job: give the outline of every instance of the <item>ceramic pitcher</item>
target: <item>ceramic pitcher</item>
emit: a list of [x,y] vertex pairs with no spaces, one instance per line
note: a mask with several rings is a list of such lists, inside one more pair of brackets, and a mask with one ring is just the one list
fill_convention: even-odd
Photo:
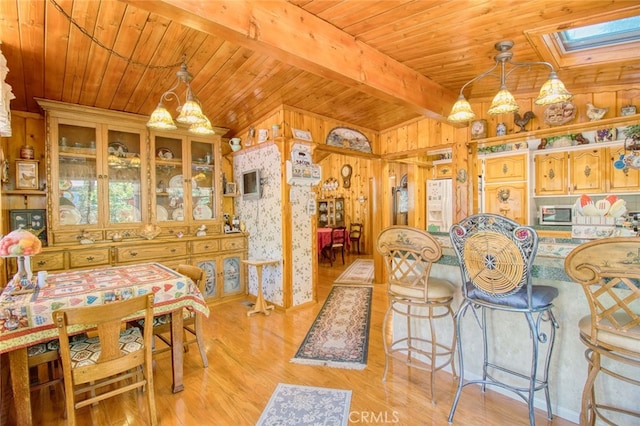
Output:
[[241,139],[239,138],[233,138],[229,140],[229,144],[231,148],[234,152],[240,150],[241,148],[241,143],[240,145]]

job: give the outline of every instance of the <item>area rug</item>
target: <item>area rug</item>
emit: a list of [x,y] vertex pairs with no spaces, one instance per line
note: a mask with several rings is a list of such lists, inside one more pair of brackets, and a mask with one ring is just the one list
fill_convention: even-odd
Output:
[[348,390],[344,390],[316,387],[293,385],[280,383],[275,390],[255,426],[262,426],[289,425],[293,426],[304,425],[328,425],[333,426],[348,425],[351,396],[352,392]]
[[352,262],[334,282],[342,284],[370,284],[373,282],[374,274],[374,267],[372,259],[356,259],[353,263]]
[[325,365],[331,367],[362,370],[366,367],[371,309],[372,287],[368,286],[351,286],[335,285],[331,290],[321,310],[317,316],[291,363],[314,365]]

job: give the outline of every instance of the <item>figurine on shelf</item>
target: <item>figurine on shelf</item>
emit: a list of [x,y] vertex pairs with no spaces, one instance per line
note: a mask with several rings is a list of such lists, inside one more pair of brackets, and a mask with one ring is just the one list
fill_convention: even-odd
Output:
[[545,149],[547,145],[548,142],[546,138],[542,138],[540,143],[538,147],[538,149]]
[[206,225],[202,224],[198,229],[196,233],[197,238],[198,237],[205,236],[207,235],[207,229]]
[[575,135],[575,140],[576,140],[578,145],[587,144],[589,144],[589,140],[586,139],[582,134],[583,133],[579,133]]

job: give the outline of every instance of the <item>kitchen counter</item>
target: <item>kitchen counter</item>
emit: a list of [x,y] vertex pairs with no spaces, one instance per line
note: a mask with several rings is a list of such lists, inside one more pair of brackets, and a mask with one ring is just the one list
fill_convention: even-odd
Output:
[[[552,355],[549,380],[553,414],[578,423],[582,391],[587,374],[587,364],[584,358],[585,347],[579,339],[578,321],[584,316],[589,315],[589,309],[582,288],[568,277],[564,269],[564,259],[576,246],[587,241],[556,236],[542,236],[545,229],[539,229],[541,237],[539,241],[538,250],[532,269],[534,284],[552,286],[559,289],[559,295],[555,301],[553,310],[560,327],[557,331],[555,347]],[[516,317],[513,313],[491,313],[492,331],[497,337],[488,350],[505,355],[506,363],[520,366],[526,372],[530,363],[530,344],[528,336],[529,331],[523,314]],[[443,257],[431,268],[431,276],[448,280],[457,288],[453,305],[456,310],[461,301],[461,276],[457,257],[446,232],[433,233],[443,247]],[[633,408],[638,402],[632,397],[638,393],[631,387],[626,388],[619,382],[608,381],[603,376],[601,391],[615,396],[617,403]],[[463,321],[463,332],[466,339],[464,351],[470,355],[482,353],[481,341],[472,336],[479,336],[477,324],[473,321]],[[466,376],[470,379],[479,377],[482,373],[481,357],[467,356],[465,360]],[[444,324],[435,324],[442,339],[446,340],[452,331],[451,326]],[[394,334],[406,335],[406,324],[402,321],[394,321]],[[522,345],[504,352],[505,339],[512,340],[518,338]],[[544,394],[539,392],[535,399],[535,407],[545,410]],[[517,396],[494,386],[490,389],[521,401]]]

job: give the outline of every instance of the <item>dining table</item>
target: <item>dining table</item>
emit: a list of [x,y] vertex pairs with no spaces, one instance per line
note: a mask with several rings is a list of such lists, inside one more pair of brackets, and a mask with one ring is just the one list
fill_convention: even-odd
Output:
[[[32,425],[27,348],[32,345],[57,339],[58,331],[53,321],[52,312],[61,308],[91,306],[110,303],[154,292],[154,317],[171,313],[172,372],[173,382],[172,389],[173,393],[183,391],[183,308],[208,317],[210,310],[196,284],[189,278],[161,264],[152,262],[81,270],[70,270],[57,273],[49,273],[43,286],[38,286],[32,293],[16,292],[10,283],[0,295],[0,355],[7,353],[9,360],[9,368],[17,425]],[[73,333],[80,333],[87,330],[73,329]],[[138,319],[134,315],[130,320]]]
[[[317,236],[318,254],[320,255],[324,246],[331,243],[331,233],[334,228],[328,227],[321,228],[317,228]],[[344,247],[347,252],[349,251],[350,247],[349,231],[345,229],[345,238]]]

